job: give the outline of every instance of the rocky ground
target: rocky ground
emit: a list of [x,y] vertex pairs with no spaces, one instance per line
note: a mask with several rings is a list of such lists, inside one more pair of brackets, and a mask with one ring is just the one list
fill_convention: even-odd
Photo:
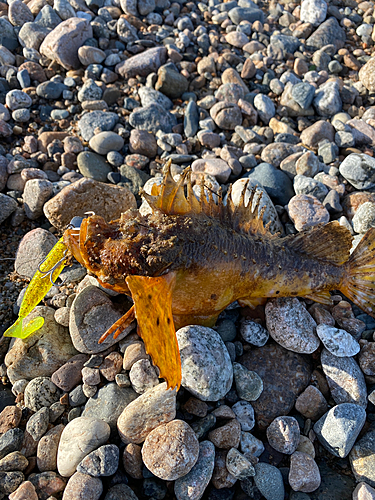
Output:
[[[300,2],[249,0],[187,2],[183,0],[16,0],[0,3],[0,326],[3,333],[16,318],[26,284],[71,219],[91,210],[111,221],[132,206],[147,214],[150,206],[138,196],[141,187],[150,194],[153,183],[160,183],[162,165],[170,158],[175,180],[191,164],[195,192],[199,197],[201,176],[210,192],[226,191],[231,182],[236,202],[245,183],[263,192],[264,218],[273,233],[291,234],[334,219],[352,232],[354,246],[375,222],[375,25],[374,1],[306,0]],[[21,500],[145,500],[249,500],[357,500],[375,499],[375,321],[338,294],[332,296],[334,306],[321,306],[308,299],[275,299],[254,310],[233,304],[221,316],[214,330],[190,325],[177,332],[183,367],[183,386],[179,392],[166,391],[133,325],[114,342],[111,338],[99,346],[98,339],[130,306],[128,299],[106,291],[77,264],[63,272],[64,285],[54,287],[31,315],[45,317],[44,327],[24,341],[0,338],[0,499]]]

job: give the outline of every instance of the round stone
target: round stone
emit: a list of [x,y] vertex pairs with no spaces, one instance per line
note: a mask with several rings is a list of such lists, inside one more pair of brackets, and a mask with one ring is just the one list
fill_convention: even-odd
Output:
[[369,202],[365,202],[359,206],[352,220],[353,229],[357,233],[363,234],[367,232],[370,228],[375,227],[375,203]]
[[250,320],[244,320],[241,322],[240,331],[241,337],[247,342],[258,347],[265,345],[269,338],[269,334],[267,330],[260,324],[254,321]]
[[290,469],[288,478],[290,486],[294,491],[298,491],[308,493],[315,491],[320,486],[321,480],[319,469],[313,458],[309,455],[299,451],[297,451],[292,454],[290,462]]
[[276,450],[282,453],[289,454],[294,453],[298,446],[300,438],[300,429],[297,421],[294,417],[284,416],[279,416],[269,426],[267,429],[267,438],[271,446]]
[[328,351],[332,354],[339,357],[353,356],[360,351],[360,344],[356,341],[352,335],[344,330],[340,329],[324,324],[321,324],[317,326],[316,331],[318,336],[321,340]]
[[[107,182],[107,177],[110,172],[112,172],[112,168],[102,156],[92,152],[88,151],[80,152],[77,158],[77,163],[79,170],[85,177],[93,179],[97,181],[103,182]],[[95,139],[95,136],[92,138]]]
[[25,388],[24,397],[25,406],[35,412],[36,412],[44,407],[48,407],[60,399],[60,392],[58,388],[52,383],[50,377],[37,377],[32,380]]
[[261,394],[263,390],[263,381],[255,371],[251,371],[239,363],[233,363],[233,370],[236,387],[238,396],[246,401],[254,401],[258,399]]
[[290,201],[288,205],[289,216],[295,225],[297,231],[302,231],[320,224],[329,222],[330,216],[328,211],[318,199],[314,196],[304,194],[300,194],[293,197]]
[[259,490],[266,500],[284,500],[285,493],[282,474],[276,467],[266,463],[260,462],[254,465],[256,473],[254,480],[255,484]]
[[245,401],[239,401],[232,406],[232,410],[241,426],[241,431],[249,431],[253,429],[255,425],[255,419],[254,410],[252,406],[249,402]]
[[212,118],[215,122],[217,126],[225,130],[234,130],[236,126],[241,125],[242,123],[242,114],[240,109],[237,104],[226,101],[220,101],[212,106],[210,110],[210,114]]
[[99,500],[103,490],[103,486],[102,482],[99,478],[93,477],[87,474],[83,474],[77,471],[69,480],[64,491],[64,495],[63,496],[64,500],[74,500],[82,498],[86,498],[92,500]]
[[[175,420],[169,423],[161,425],[149,433],[142,448],[142,457],[145,465],[156,476],[164,480],[173,481],[187,474],[197,462],[199,453],[199,442],[194,432],[188,424],[181,420]],[[168,449],[168,453],[164,452]]]
[[29,108],[32,104],[32,100],[30,96],[24,92],[16,89],[17,90],[10,90],[6,95],[6,104],[9,109],[13,111],[18,109],[25,108]]
[[112,132],[101,132],[91,138],[89,142],[89,146],[97,153],[101,155],[105,155],[112,151],[119,151],[123,147],[124,143],[124,139],[116,133]]

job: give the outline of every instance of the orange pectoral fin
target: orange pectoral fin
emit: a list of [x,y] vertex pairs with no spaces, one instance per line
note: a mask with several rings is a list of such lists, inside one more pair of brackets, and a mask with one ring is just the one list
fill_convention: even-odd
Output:
[[172,312],[172,294],[176,277],[175,273],[169,273],[163,276],[157,277],[127,276],[126,282],[131,292],[134,303],[136,317],[140,334],[145,344],[146,351],[151,357],[154,364],[159,368],[160,376],[166,380],[168,388],[179,388],[181,384],[181,363]]

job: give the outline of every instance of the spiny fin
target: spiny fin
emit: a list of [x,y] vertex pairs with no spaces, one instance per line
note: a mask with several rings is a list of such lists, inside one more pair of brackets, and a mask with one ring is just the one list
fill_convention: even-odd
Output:
[[[212,191],[205,188],[203,174],[200,183],[200,197],[198,201],[193,190],[191,181],[190,168],[186,169],[178,182],[174,181],[170,171],[170,161],[164,166],[164,176],[162,184],[158,187],[155,183],[152,188],[151,195],[141,191],[141,195],[146,199],[153,211],[159,210],[168,215],[204,214],[210,217],[218,219],[229,227],[239,232],[243,232],[254,235],[266,235],[275,236],[268,232],[268,224],[265,228],[263,221],[264,207],[260,210],[261,196],[255,186],[248,190],[246,182],[241,193],[239,203],[234,204],[231,194],[231,187],[229,188],[226,205],[224,205],[221,193],[217,193],[218,197],[218,204],[213,200]],[[245,206],[245,198],[247,190],[250,198]],[[187,195],[185,195],[185,182],[187,189]]]
[[104,342],[108,336],[114,333],[113,339],[115,339],[127,328],[128,328],[135,319],[135,309],[133,304],[130,309],[105,332],[100,338],[98,342],[100,344]]
[[304,298],[307,298],[312,300],[318,303],[326,305],[333,305],[333,302],[330,295],[329,291],[318,291],[304,296]]
[[172,312],[172,293],[174,286],[176,277],[175,273],[170,273],[159,277],[127,276],[126,281],[133,298],[136,317],[140,334],[145,344],[146,351],[151,357],[153,362],[159,369],[160,373],[160,377],[166,380],[168,388],[179,388],[181,384],[181,363]]
[[353,252],[350,257],[347,268],[347,273],[340,288],[340,290],[346,297],[350,299],[365,312],[375,318],[375,228],[371,228],[367,232]]
[[336,265],[341,265],[348,261],[352,242],[352,236],[349,230],[341,225],[335,220],[325,225],[317,226],[307,231],[287,237],[284,240],[286,245],[294,251]]

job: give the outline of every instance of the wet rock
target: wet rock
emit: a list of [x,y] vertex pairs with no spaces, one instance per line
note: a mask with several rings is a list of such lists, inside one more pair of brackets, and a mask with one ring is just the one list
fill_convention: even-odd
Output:
[[182,373],[182,386],[199,399],[206,401],[217,401],[223,397],[229,390],[232,384],[233,378],[233,370],[229,355],[225,345],[218,334],[213,330],[209,328],[200,326],[188,326],[180,329],[176,333],[181,357]]
[[[199,450],[199,442],[194,432],[188,424],[181,420],[172,420],[174,421],[159,426],[148,434],[142,448],[142,457],[146,466],[153,474],[162,479],[167,480],[175,480],[186,475],[192,468],[198,460]],[[168,449],[168,454],[165,454],[165,449]]]

